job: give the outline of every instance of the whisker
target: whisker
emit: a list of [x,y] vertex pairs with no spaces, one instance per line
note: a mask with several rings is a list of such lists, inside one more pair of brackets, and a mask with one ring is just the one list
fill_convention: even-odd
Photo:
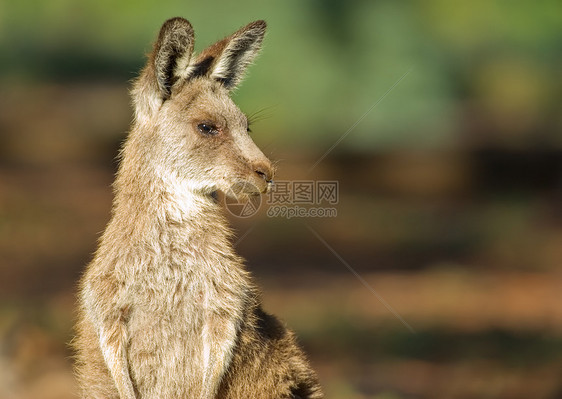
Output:
[[250,125],[262,120],[267,119],[273,116],[274,112],[274,109],[278,107],[275,105],[269,106],[261,108],[247,115],[248,123]]

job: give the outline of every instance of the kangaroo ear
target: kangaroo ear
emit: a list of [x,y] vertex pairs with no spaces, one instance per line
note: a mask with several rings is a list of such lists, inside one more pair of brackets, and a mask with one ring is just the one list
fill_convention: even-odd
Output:
[[154,65],[155,74],[160,92],[163,99],[167,99],[170,95],[173,84],[184,77],[190,60],[193,53],[194,41],[194,32],[192,26],[187,20],[178,17],[166,21],[162,27],[151,57]]
[[245,71],[257,55],[260,49],[265,34],[266,26],[266,21],[260,20],[251,23],[229,36],[209,47],[199,55],[195,64],[191,66],[189,74],[192,76],[207,76],[220,82],[228,89],[231,90],[239,84],[243,77]]
[[131,93],[135,107],[136,120],[143,120],[149,118],[156,113],[164,101],[170,97],[174,84],[186,76],[189,63],[193,54],[194,34],[191,24],[183,18],[173,18],[164,23],[145,67],[139,77],[135,82]]

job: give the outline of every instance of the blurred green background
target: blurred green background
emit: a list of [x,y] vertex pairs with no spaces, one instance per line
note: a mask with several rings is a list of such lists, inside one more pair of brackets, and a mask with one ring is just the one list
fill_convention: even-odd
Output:
[[[250,219],[231,218],[240,239],[237,246],[263,289],[266,308],[282,317],[298,334],[320,376],[329,398],[562,398],[562,101],[562,4],[558,1],[346,1],[340,0],[203,2],[183,1],[0,1],[0,398],[69,398],[75,395],[70,349],[76,283],[109,217],[117,152],[133,116],[127,93],[164,19],[177,15],[190,19],[196,31],[196,52],[251,21],[265,18],[269,28],[263,51],[234,98],[244,112],[259,115],[252,129],[255,142],[277,163],[279,180],[338,180],[337,218],[269,218],[264,210]],[[371,286],[416,332],[411,332],[364,284]],[[341,260],[363,277],[364,285]]]

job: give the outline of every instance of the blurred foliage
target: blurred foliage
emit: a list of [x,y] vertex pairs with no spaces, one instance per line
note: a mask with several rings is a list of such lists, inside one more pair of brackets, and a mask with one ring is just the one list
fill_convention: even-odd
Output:
[[177,1],[152,2],[93,0],[80,1],[62,0],[44,1],[5,1],[0,6],[0,71],[4,81],[18,79],[27,81],[48,80],[56,81],[106,79],[124,81],[135,77],[162,21],[178,14],[189,19],[195,27],[198,50],[253,19],[267,19],[270,31],[259,64],[237,95],[240,105],[250,113],[265,107],[274,107],[271,120],[260,125],[266,137],[282,143],[292,141],[315,146],[332,142],[350,127],[406,73],[411,71],[358,126],[341,147],[362,150],[376,148],[454,148],[476,138],[463,136],[468,109],[500,127],[482,139],[484,143],[562,145],[558,109],[561,98],[560,71],[562,56],[562,4],[557,0],[509,2],[493,1],[450,2],[442,0],[407,1],[325,0],[259,2],[254,0],[193,2]]

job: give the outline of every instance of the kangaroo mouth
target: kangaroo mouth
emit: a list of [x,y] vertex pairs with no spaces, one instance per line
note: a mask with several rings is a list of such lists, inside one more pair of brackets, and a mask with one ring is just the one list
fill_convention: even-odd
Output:
[[255,186],[259,189],[259,193],[255,194],[257,195],[261,193],[262,194],[267,194],[271,189],[274,184],[274,182],[273,180],[269,180],[265,181],[266,180],[260,180],[259,185],[260,186]]

